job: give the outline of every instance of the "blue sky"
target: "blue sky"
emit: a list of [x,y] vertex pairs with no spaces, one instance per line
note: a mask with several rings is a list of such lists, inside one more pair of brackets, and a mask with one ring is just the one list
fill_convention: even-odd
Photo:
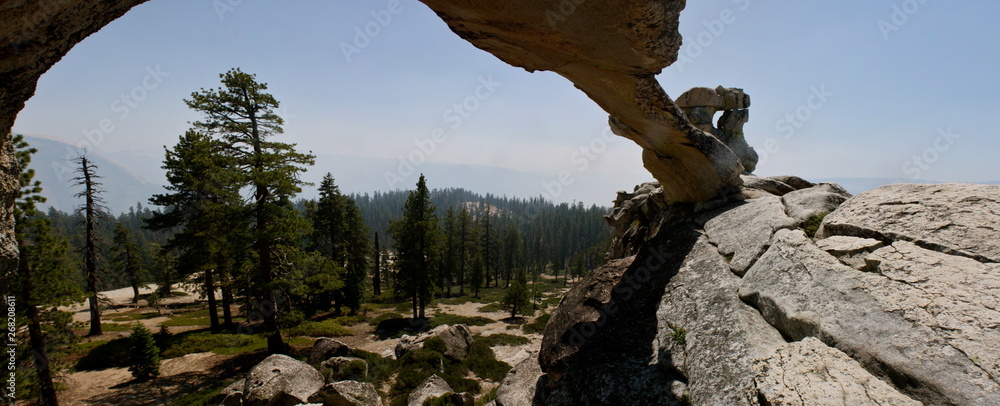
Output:
[[[607,115],[563,78],[548,72],[529,73],[509,66],[454,35],[426,6],[414,0],[402,0],[390,11],[391,1],[276,1],[272,0],[154,1],[139,6],[77,46],[41,79],[37,92],[15,122],[14,132],[58,138],[75,144],[88,142],[154,181],[161,146],[170,145],[200,116],[188,110],[181,100],[200,88],[217,86],[218,74],[237,66],[256,75],[282,103],[287,141],[298,143],[302,149],[329,155],[394,159],[409,157],[440,128],[445,134],[426,157],[426,162],[493,166],[538,174],[539,182],[526,193],[564,200],[605,203],[617,191],[651,178],[641,165],[639,148],[623,138],[605,138]],[[691,0],[681,17],[681,60],[658,77],[672,98],[693,86],[743,87],[753,100],[746,138],[764,157],[756,172],[763,175],[794,174],[810,178],[859,177],[913,178],[972,182],[1000,180],[1000,161],[991,159],[1000,148],[1000,136],[993,120],[1000,112],[1000,27],[995,22],[1000,3],[984,1],[944,2],[939,0],[808,2],[767,2],[756,0]],[[557,194],[547,193],[543,185],[567,169],[580,181]],[[453,105],[475,98],[474,111],[456,112]],[[579,161],[581,147],[594,152],[584,168]],[[449,185],[488,191],[489,179],[478,185]],[[344,44],[355,46],[360,52],[344,57]],[[389,182],[379,182],[366,191],[390,189]],[[394,186],[406,188],[416,182],[415,175]],[[359,39],[357,32],[366,28],[377,35]],[[398,173],[398,168],[377,167],[371,170]]]

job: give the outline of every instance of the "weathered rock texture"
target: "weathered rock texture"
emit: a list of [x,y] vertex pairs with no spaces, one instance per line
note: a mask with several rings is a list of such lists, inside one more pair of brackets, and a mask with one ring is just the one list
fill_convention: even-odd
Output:
[[253,368],[247,375],[243,392],[244,405],[258,405],[291,406],[306,402],[310,396],[317,392],[325,383],[321,374],[308,364],[285,355],[271,355]]
[[407,402],[408,406],[422,406],[425,400],[432,398],[439,397],[449,393],[455,392],[446,381],[435,374],[431,376],[418,385],[416,389],[408,396]]
[[[744,186],[744,202],[668,206],[660,213],[648,213],[657,185],[642,185],[633,193],[621,192],[608,222],[615,226],[621,253],[631,254],[591,273],[567,293],[546,328],[539,359],[543,373],[536,390],[536,404],[569,405],[626,404],[675,404],[685,398],[693,404],[722,405],[914,405],[918,404],[975,405],[1000,404],[1000,273],[1000,264],[991,259],[1000,238],[996,217],[1000,186],[954,185],[890,186],[849,198],[836,184],[815,185],[795,177],[754,178]],[[821,239],[813,240],[805,235],[799,218],[828,210]]]
[[461,360],[466,357],[473,340],[471,331],[467,326],[459,324],[460,325],[443,325],[436,327],[430,331],[414,336],[404,335],[394,349],[396,358],[402,358],[404,354],[414,349],[423,347],[423,343],[428,339],[434,337],[440,338],[444,342],[446,350],[444,355],[454,360]]
[[[745,141],[743,127],[749,119],[750,98],[742,89],[734,88],[725,88],[721,86],[714,89],[702,87],[696,87],[684,93],[677,99],[676,103],[684,112],[694,126],[717,137],[733,151],[739,158],[744,168],[744,173],[751,173],[755,168],[759,158],[757,152]],[[717,126],[713,126],[713,118],[718,111],[724,112],[718,120]]]
[[330,383],[322,387],[307,400],[311,403],[319,403],[325,406],[382,406],[382,400],[372,383],[351,381],[348,380]]

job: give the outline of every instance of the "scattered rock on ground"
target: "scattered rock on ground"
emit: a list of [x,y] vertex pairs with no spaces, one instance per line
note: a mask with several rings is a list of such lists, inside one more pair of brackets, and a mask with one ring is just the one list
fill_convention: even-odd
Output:
[[308,402],[321,403],[325,406],[382,406],[382,400],[375,388],[371,383],[346,380],[344,381],[334,382],[323,386],[316,393],[309,397]]
[[435,374],[424,380],[409,396],[407,402],[408,406],[422,406],[425,400],[431,398],[439,397],[446,394],[455,392],[446,381]]
[[323,337],[315,342],[309,354],[308,361],[311,364],[318,364],[332,357],[346,356],[350,355],[351,350],[348,346],[336,339]]
[[446,348],[444,355],[454,360],[461,360],[466,357],[473,340],[470,329],[464,325],[459,324],[457,325],[441,325],[425,333],[415,336],[404,335],[395,348],[395,354],[397,359],[401,358],[405,353],[417,348],[422,348],[424,341],[432,337],[438,337],[444,341]]
[[321,367],[324,369],[323,373],[328,373],[326,380],[332,382],[348,380],[363,380],[367,378],[369,369],[368,364],[365,360],[354,357],[333,357],[321,363]]

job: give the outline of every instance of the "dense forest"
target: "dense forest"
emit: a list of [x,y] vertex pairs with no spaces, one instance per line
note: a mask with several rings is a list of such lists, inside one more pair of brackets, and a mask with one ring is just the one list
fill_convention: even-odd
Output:
[[[21,136],[15,136],[19,164],[23,171],[15,215],[21,258],[18,270],[5,270],[2,284],[4,297],[19,297],[17,311],[29,321],[30,340],[21,359],[35,359],[33,371],[22,368],[20,385],[38,383],[30,393],[45,404],[57,404],[49,360],[75,341],[68,314],[57,307],[84,302],[89,307],[89,337],[102,336],[102,313],[108,306],[100,291],[131,287],[133,304],[140,302],[140,288],[153,283],[159,288],[143,298],[149,307],[172,295],[178,283],[194,287],[206,301],[210,333],[262,334],[271,354],[289,351],[281,332],[320,314],[356,314],[365,302],[412,302],[412,319],[426,319],[424,308],[437,298],[471,295],[479,298],[481,289],[505,289],[502,306],[514,317],[529,305],[528,280],[537,281],[543,273],[564,283],[601,263],[610,242],[610,230],[603,221],[604,207],[558,204],[539,198],[524,199],[477,194],[461,189],[430,189],[423,174],[413,190],[357,195],[342,194],[330,173],[317,186],[303,182],[299,175],[314,164],[314,156],[295,151],[295,145],[273,140],[283,132],[276,101],[252,75],[235,69],[221,75],[222,87],[192,93],[186,105],[205,116],[165,151],[166,190],[124,212],[113,216],[103,208],[103,195],[115,193],[114,184],[102,185],[99,169],[83,154],[76,159],[77,173],[72,185],[78,189],[79,207],[74,213],[35,209],[36,202],[44,202],[44,188],[27,167],[34,151]],[[133,372],[147,380],[155,375],[156,351],[145,347],[149,332],[136,328],[134,346],[146,355]],[[318,199],[295,199],[304,189],[316,187]]]

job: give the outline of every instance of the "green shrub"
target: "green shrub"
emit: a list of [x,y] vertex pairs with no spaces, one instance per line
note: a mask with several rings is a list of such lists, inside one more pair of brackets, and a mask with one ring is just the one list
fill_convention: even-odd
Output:
[[158,337],[164,349],[161,355],[165,358],[173,358],[189,354],[209,351],[224,354],[235,354],[252,351],[266,346],[266,341],[263,337],[255,335],[231,334],[213,334],[205,332],[197,332]]
[[375,384],[376,387],[381,387],[384,382],[388,381],[397,368],[397,361],[391,358],[383,357],[381,355],[361,350],[356,349],[351,352],[350,356],[365,360],[368,365],[368,376],[364,381]]
[[353,331],[337,323],[335,319],[331,319],[318,322],[312,321],[305,321],[298,325],[287,330],[288,334],[291,336],[328,337],[337,337],[354,335]]
[[484,406],[492,401],[496,399],[499,387],[495,387],[486,394],[481,397],[475,401],[474,406]]
[[450,325],[463,324],[469,326],[482,326],[496,322],[496,320],[480,316],[475,316],[471,317],[448,314],[436,314],[429,322],[429,328],[433,328],[445,324]]
[[147,380],[159,375],[159,370],[160,360],[159,353],[160,351],[156,344],[152,334],[148,328],[138,322],[132,330],[131,336],[129,338],[129,370],[135,378],[142,380]]
[[673,327],[670,336],[675,342],[682,345],[686,344],[686,329],[683,327],[677,326],[679,327]]
[[522,330],[525,333],[536,333],[540,334],[544,333],[545,328],[552,314],[546,313],[537,317],[529,323],[523,325]]
[[479,308],[478,311],[484,313],[499,312],[505,310],[502,304],[494,302]]
[[369,320],[369,324],[373,326],[378,326],[381,322],[392,319],[404,319],[404,316],[402,314],[394,312],[388,312],[382,314],[375,318]]
[[496,360],[494,353],[487,342],[483,340],[474,340],[470,347],[468,356],[462,362],[463,366],[474,373],[481,378],[488,379],[494,382],[500,382],[511,368],[509,364]]
[[803,223],[802,227],[806,234],[811,238],[815,237],[816,234],[823,220],[830,212],[820,212],[812,215]]

